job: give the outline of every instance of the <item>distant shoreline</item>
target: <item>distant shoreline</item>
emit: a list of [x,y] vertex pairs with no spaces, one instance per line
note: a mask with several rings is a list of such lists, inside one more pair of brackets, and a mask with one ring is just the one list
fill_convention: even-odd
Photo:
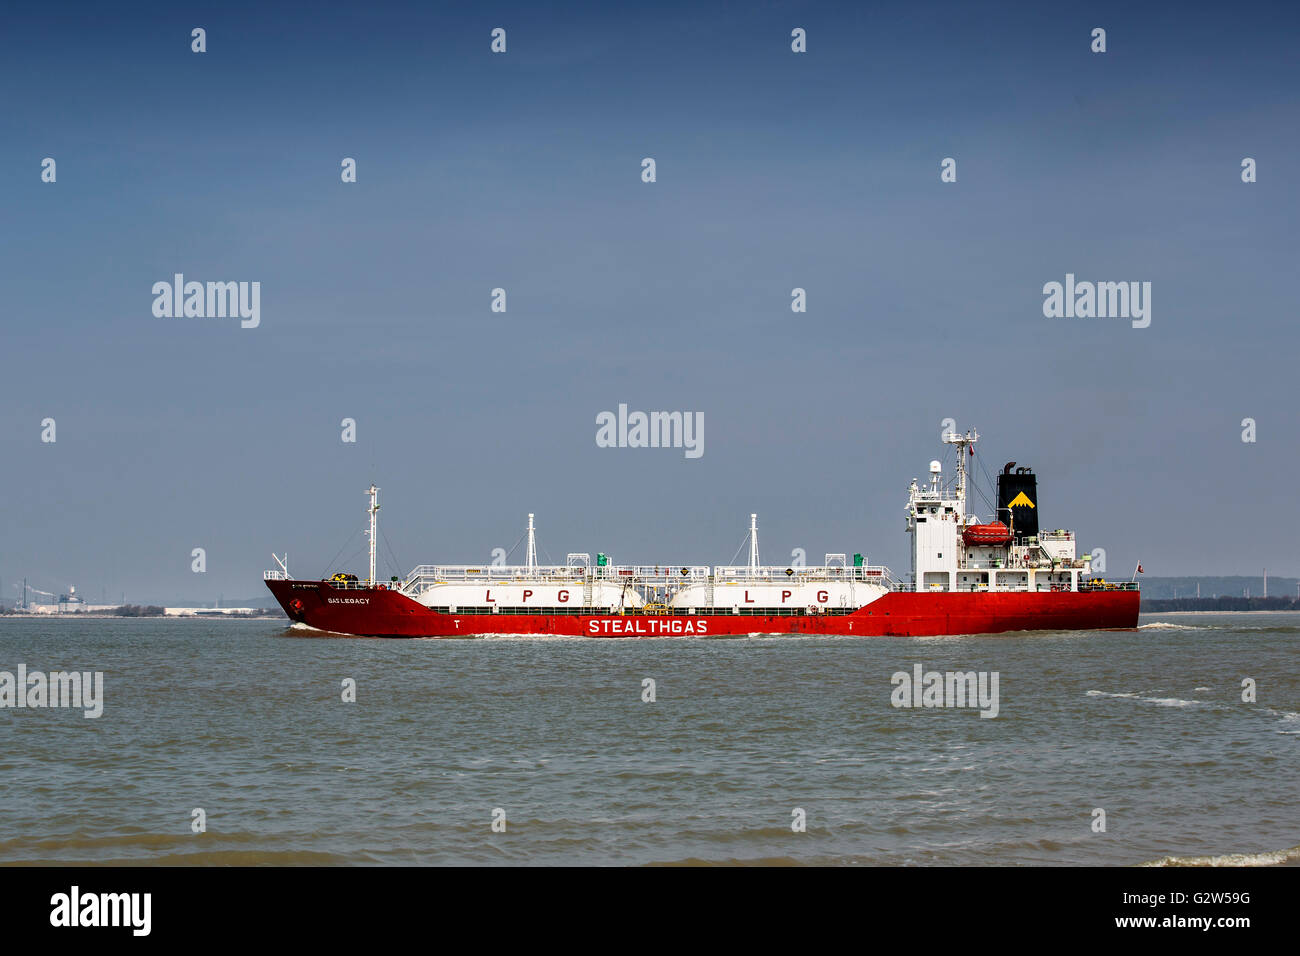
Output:
[[1226,610],[1140,610],[1140,616],[1186,615],[1190,614],[1201,615],[1244,615],[1294,613],[1296,609],[1292,608],[1281,608],[1279,609],[1245,610],[1238,611]]
[[56,613],[46,614],[17,612],[0,615],[0,621],[11,619],[36,620],[52,621],[57,620],[123,620],[128,621],[151,620],[224,620],[247,621],[270,621],[289,620],[281,611],[258,615],[216,613],[161,615],[122,615],[107,613]]

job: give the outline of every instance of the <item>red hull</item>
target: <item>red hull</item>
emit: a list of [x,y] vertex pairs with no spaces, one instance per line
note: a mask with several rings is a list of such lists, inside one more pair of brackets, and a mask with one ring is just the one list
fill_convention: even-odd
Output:
[[757,633],[880,636],[926,636],[993,633],[1024,630],[1126,629],[1136,627],[1141,593],[1134,590],[1034,592],[891,592],[848,615],[764,616],[737,615],[483,614],[454,615],[434,611],[393,590],[340,588],[323,581],[266,580],[266,584],[291,619],[325,631],[375,637],[464,637],[488,634],[526,634],[599,637],[720,636]]

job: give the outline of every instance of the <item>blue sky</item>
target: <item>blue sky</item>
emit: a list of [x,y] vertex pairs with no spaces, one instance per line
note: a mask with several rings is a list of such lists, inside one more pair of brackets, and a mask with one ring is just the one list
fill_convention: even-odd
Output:
[[[451,5],[376,3],[350,9],[253,4],[28,7],[9,14],[0,42],[0,202],[4,207],[0,453],[5,464],[0,567],[7,599],[24,573],[39,587],[148,600],[257,595],[270,550],[288,550],[293,572],[315,577],[364,520],[362,490],[373,480],[383,488],[382,525],[400,564],[476,562],[515,542],[532,510],[545,552],[604,551],[625,562],[727,563],[757,510],[765,561],[787,563],[791,550],[857,552],[906,571],[905,487],[937,455],[941,420],[980,428],[990,470],[1012,458],[1039,471],[1044,524],[1077,529],[1083,548],[1105,547],[1113,566],[1161,574],[1298,573],[1294,543],[1297,144],[1296,8],[1052,4],[996,8],[965,4]],[[706,454],[690,461],[677,449],[598,449],[595,415],[618,407],[703,413]],[[155,318],[151,285],[180,271],[189,279],[261,282],[261,322]],[[1152,323],[1043,317],[1043,283],[1079,279],[1152,282]],[[507,29],[507,53],[490,53],[490,30]],[[341,158],[357,159],[358,182],[340,182]],[[790,312],[791,288],[807,289],[808,312]],[[957,159],[957,183],[939,182],[942,158]],[[807,29],[808,53],[790,52],[792,28]],[[1257,159],[1258,183],[1241,183],[1240,161]],[[488,310],[494,287],[507,289],[508,312]],[[191,573],[191,548],[207,550],[207,573]],[[56,418],[57,443],[40,442],[42,418]],[[194,26],[207,29],[207,53],[190,52]],[[357,420],[357,443],[340,442],[342,418]],[[1107,29],[1107,53],[1089,51],[1095,26]],[[40,182],[45,156],[57,159],[57,183]],[[645,156],[657,160],[657,183],[639,178]],[[1257,420],[1257,442],[1240,441],[1244,417]]]

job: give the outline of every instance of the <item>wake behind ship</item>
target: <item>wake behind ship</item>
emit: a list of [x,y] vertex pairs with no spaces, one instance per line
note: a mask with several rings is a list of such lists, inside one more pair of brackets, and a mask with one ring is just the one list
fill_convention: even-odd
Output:
[[419,565],[404,580],[381,583],[375,579],[378,488],[369,487],[369,576],[364,580],[342,573],[325,580],[294,580],[278,557],[279,569],[265,572],[264,581],[291,620],[322,630],[360,636],[405,637],[464,637],[484,635],[540,635],[610,637],[770,634],[886,635],[909,636],[997,633],[1010,631],[1135,628],[1140,597],[1136,583],[1109,583],[1091,577],[1090,555],[1078,556],[1072,531],[1039,532],[1036,475],[1009,462],[997,477],[997,514],[986,524],[967,511],[967,453],[973,456],[977,432],[944,436],[957,450],[956,478],[946,482],[940,461],[931,462],[928,483],[911,482],[906,513],[913,565],[908,582],[897,581],[886,567],[868,565],[861,555],[827,554],[821,567],[763,566],[759,561],[756,516],[751,515],[749,562],[744,566],[613,565],[604,554],[569,553],[563,566],[537,565],[533,515],[529,515],[526,565]]

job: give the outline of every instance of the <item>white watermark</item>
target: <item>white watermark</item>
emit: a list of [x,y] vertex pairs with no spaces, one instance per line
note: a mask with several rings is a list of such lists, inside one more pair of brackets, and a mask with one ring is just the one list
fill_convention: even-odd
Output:
[[703,455],[703,412],[658,411],[654,412],[628,411],[626,404],[619,404],[617,414],[605,410],[596,415],[596,443],[598,447],[639,448],[684,448],[684,458],[697,459]]
[[25,664],[19,663],[16,674],[0,670],[0,708],[83,708],[85,718],[99,718],[103,712],[103,672],[58,671],[47,673],[40,671],[28,671]]
[[242,328],[256,328],[260,323],[260,281],[203,282],[193,281],[185,282],[183,274],[177,273],[172,282],[164,280],[154,283],[151,291],[155,298],[152,309],[154,317],[163,318],[215,318],[240,317]]
[[1088,281],[1076,282],[1074,273],[1067,273],[1064,283],[1053,281],[1046,283],[1042,290],[1044,296],[1043,315],[1050,318],[1118,318],[1131,319],[1132,328],[1147,328],[1151,322],[1151,281],[1092,282]]
[[895,688],[891,694],[891,705],[896,708],[974,708],[978,707],[981,718],[995,718],[999,711],[999,672],[952,672],[924,671],[923,664],[914,664],[912,674],[902,671],[895,672],[890,679]]
[[151,929],[151,893],[82,893],[77,885],[73,885],[68,893],[57,893],[50,897],[51,906],[50,925],[56,927],[130,927],[136,937],[149,936]]

